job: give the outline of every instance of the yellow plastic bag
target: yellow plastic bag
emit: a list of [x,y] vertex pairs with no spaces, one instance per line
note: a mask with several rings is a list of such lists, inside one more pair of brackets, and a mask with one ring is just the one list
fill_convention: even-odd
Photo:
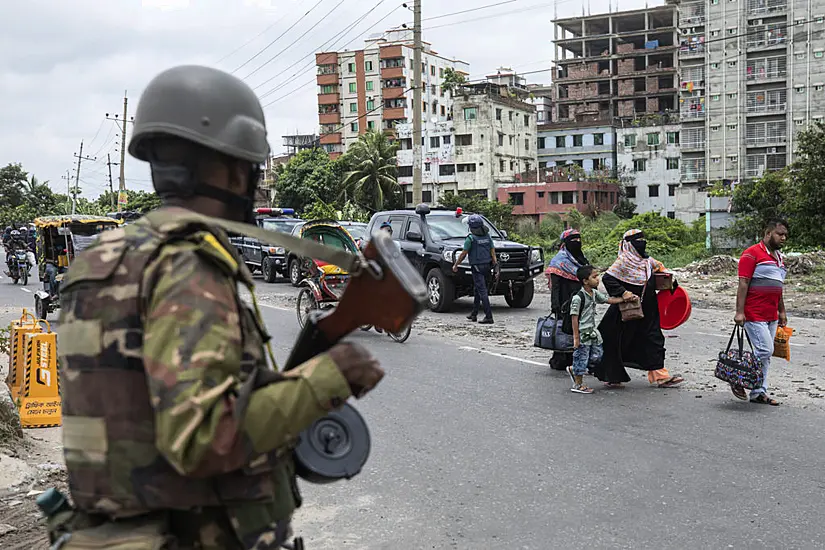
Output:
[[795,329],[785,326],[787,327],[778,327],[775,338],[773,356],[782,358],[790,362],[790,339]]

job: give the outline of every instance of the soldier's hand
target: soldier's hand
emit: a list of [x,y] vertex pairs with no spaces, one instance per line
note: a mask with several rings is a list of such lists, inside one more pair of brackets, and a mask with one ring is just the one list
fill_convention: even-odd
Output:
[[354,343],[340,343],[331,348],[328,353],[335,363],[349,384],[352,394],[359,399],[374,388],[385,375],[377,360],[364,346]]

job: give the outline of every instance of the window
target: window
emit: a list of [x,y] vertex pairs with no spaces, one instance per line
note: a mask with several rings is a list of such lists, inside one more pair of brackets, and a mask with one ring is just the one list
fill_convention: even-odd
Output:
[[625,135],[624,138],[624,143],[625,147],[632,148],[636,146],[636,136],[635,134],[631,134],[629,135]]
[[464,116],[465,120],[476,120],[477,118],[477,108],[475,107],[467,107],[469,108],[464,108]]
[[424,191],[422,191],[422,201],[426,203],[431,203],[432,201],[432,191],[428,190]]
[[356,71],[355,67],[355,63],[348,63],[348,72],[351,73],[355,73]]
[[544,149],[545,147],[545,138],[543,137],[539,137],[537,140],[537,145],[538,149]]
[[442,78],[444,77],[444,70],[443,68],[439,68],[439,77]]
[[444,176],[455,175],[455,164],[443,164],[439,166],[439,175]]
[[714,101],[719,101],[721,97],[720,94],[714,94],[712,95],[711,96],[711,100]]
[[321,93],[324,94],[328,94],[335,93],[335,86],[333,85],[325,85],[321,87]]
[[818,24],[822,24],[824,21],[825,23],[825,17],[821,16],[817,16],[819,17],[816,17],[815,22]]
[[511,172],[512,171],[515,169],[515,162],[511,160],[509,164],[510,164],[509,168]]
[[583,135],[579,134],[573,136],[573,146],[576,147],[582,147],[583,145]]
[[718,69],[719,67],[719,63],[713,62],[715,63],[711,63],[711,69]]
[[716,124],[710,126],[711,131],[714,132],[719,131],[720,127],[720,125]]
[[718,30],[711,30],[710,34],[712,38],[713,37],[718,37],[720,33],[720,31]]
[[730,61],[728,61],[727,65],[732,68],[736,67],[736,61],[734,60]]
[[604,145],[604,135],[603,133],[599,133],[597,134],[593,134],[594,144],[595,145]]
[[506,169],[506,164],[504,160],[500,160],[499,166],[499,170],[500,172],[504,172]]
[[514,136],[512,135],[510,135],[508,136],[509,140],[509,145],[512,146],[513,146],[514,140]]
[[357,84],[354,82],[350,82],[348,88],[349,86],[349,92],[352,93],[357,93]]
[[670,211],[668,212],[667,213],[667,218],[671,219],[675,219],[675,213],[674,211]]
[[425,172],[429,172],[431,169],[431,164],[430,162],[426,162],[425,164],[424,162],[424,170]]
[[735,93],[729,93],[727,94],[727,98],[732,100],[737,98],[737,93],[733,92]]
[[414,168],[411,165],[407,166],[398,166],[397,169],[397,173],[398,177],[412,177],[413,169]]
[[563,191],[562,194],[562,203],[565,204],[573,204],[574,202],[574,192],[572,191]]
[[524,115],[524,124],[525,126],[529,126],[530,122],[530,118],[529,115]]
[[800,53],[796,53],[795,56],[797,60],[804,60],[805,56],[805,53],[803,52],[798,52]]
[[451,137],[453,136],[447,135],[446,135],[442,137],[442,142],[444,145],[448,145],[451,144]]
[[374,82],[372,81],[367,81],[365,87],[366,85],[366,91],[374,91]]
[[524,192],[517,192],[515,193],[509,193],[509,204],[516,206],[524,205]]
[[804,119],[800,118],[798,118],[794,121],[797,126],[801,126],[804,125]]
[[719,1],[720,0],[711,0],[711,4],[714,5],[718,5]]
[[525,138],[524,143],[525,151],[529,151],[530,149],[530,142],[529,138]]
[[349,105],[350,109],[350,113],[357,113],[357,103],[353,102],[352,101]]
[[463,164],[458,164],[457,167],[457,171],[460,172],[476,172],[476,164],[474,163],[467,163]]
[[434,95],[437,93],[437,87],[435,84],[431,84],[430,89],[431,94]]
[[795,89],[796,93],[799,94],[804,94],[805,92],[805,86],[796,86]]
[[502,119],[502,109],[498,108],[496,108],[496,120],[499,121]]
[[737,125],[735,124],[729,124],[728,123],[727,128],[729,131],[736,131],[737,127]]
[[645,171],[646,167],[646,159],[634,159],[633,162],[633,170],[637,172],[641,172]]
[[636,198],[636,187],[634,186],[629,186],[625,188],[627,198],[632,199],[632,198]]
[[537,198],[544,198],[545,192],[542,191],[538,191],[537,194]]
[[471,134],[464,134],[462,135],[456,135],[456,146],[471,146],[473,142]]
[[668,185],[668,195],[672,197],[676,195],[676,190],[678,187],[678,185]]
[[659,197],[659,185],[649,185],[648,188],[648,196],[651,197]]
[[371,61],[365,61],[365,71],[367,72],[371,72],[373,69],[373,62]]
[[375,128],[375,121],[368,121],[368,123],[367,125],[369,130],[374,130]]
[[658,146],[660,137],[659,133],[648,133],[647,136],[647,142],[648,146]]
[[436,136],[430,138],[430,147],[433,148],[439,148],[440,146],[440,137]]
[[814,57],[817,58],[822,58],[825,54],[822,50],[818,50],[820,51],[814,51]]
[[738,162],[738,156],[736,155],[729,155],[728,154],[727,159],[730,164],[737,164]]
[[667,158],[666,161],[666,169],[671,170],[678,170],[679,168],[679,158]]
[[440,108],[440,115],[443,116],[441,117],[446,116],[446,109],[444,105],[441,105]]
[[367,100],[366,105],[367,110],[370,111],[374,110],[375,108],[375,104],[374,100]]
[[667,132],[666,137],[668,145],[669,144],[674,144],[678,145],[680,142],[680,134],[677,130],[677,132]]
[[566,146],[566,136],[558,136],[556,137],[555,138],[555,142],[556,148],[565,148]]
[[435,76],[436,74],[436,68],[433,64],[431,67],[431,76]]
[[508,111],[508,117],[509,121],[513,121],[513,111]]
[[427,102],[423,102],[422,107],[422,111],[423,113],[427,113],[428,111],[428,107]]
[[721,157],[719,156],[712,156],[711,159],[712,163],[717,164],[719,164],[721,161]]
[[583,190],[582,193],[582,204],[587,204],[588,200],[588,192],[585,190]]
[[353,132],[358,132],[358,123],[356,122],[354,122],[350,124],[352,133]]
[[[405,235],[414,232],[420,235],[422,232],[421,223],[419,219],[411,218],[408,223],[407,232]],[[423,191],[422,194],[423,195]]]

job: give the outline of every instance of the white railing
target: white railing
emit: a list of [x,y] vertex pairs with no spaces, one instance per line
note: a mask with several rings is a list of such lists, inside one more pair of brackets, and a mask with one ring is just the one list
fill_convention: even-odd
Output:
[[706,116],[705,110],[681,110],[680,113],[680,119],[689,119],[702,118]]
[[704,149],[705,145],[705,141],[681,141],[680,146],[683,149]]
[[706,171],[694,171],[692,172],[681,172],[681,179],[688,181],[701,180],[706,178]]
[[764,104],[750,105],[746,107],[746,111],[748,114],[767,113],[782,113],[786,111],[786,103],[780,104]]
[[746,145],[751,146],[760,146],[772,144],[781,144],[785,143],[787,139],[786,135],[779,135],[775,136],[766,136],[750,137],[746,137]]
[[782,68],[782,69],[776,68],[778,69],[764,70],[755,70],[748,74],[746,72],[746,79],[749,81],[754,81],[772,79],[778,78],[782,78],[786,77],[787,73],[786,69]]

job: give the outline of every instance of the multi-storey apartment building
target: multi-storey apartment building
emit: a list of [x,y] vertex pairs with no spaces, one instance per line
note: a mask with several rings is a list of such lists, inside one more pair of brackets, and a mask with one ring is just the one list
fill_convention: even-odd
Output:
[[[452,96],[442,85],[445,70],[450,68],[463,75],[469,74],[469,66],[464,62],[447,58],[434,51],[428,43],[424,43],[421,67],[417,70],[413,65],[413,41],[412,30],[394,30],[366,40],[364,50],[316,53],[320,142],[332,157],[337,157],[362,134],[369,130],[384,131],[401,140],[402,149],[399,153],[399,180],[404,187],[412,187],[412,116],[422,116],[423,147],[422,152],[424,165],[434,166],[433,159],[446,162],[451,161]],[[422,105],[412,105],[413,70],[422,71]],[[433,186],[441,180],[424,173],[424,197],[432,196]],[[449,181],[455,182],[454,175]]]
[[[797,132],[825,115],[825,3],[818,0],[689,0],[679,3],[680,51],[680,116],[682,124],[682,182],[706,186],[718,181],[730,184],[759,176],[766,171],[781,169],[793,160]],[[703,197],[679,194],[677,208],[699,215],[705,208]]]

